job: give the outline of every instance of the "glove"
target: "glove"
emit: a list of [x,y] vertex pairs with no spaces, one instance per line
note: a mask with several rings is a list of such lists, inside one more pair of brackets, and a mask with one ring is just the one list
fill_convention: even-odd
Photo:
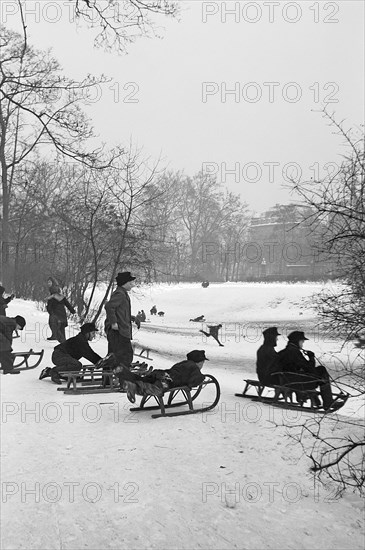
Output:
[[305,352],[307,353],[305,354],[307,354],[309,358],[314,358],[315,356],[314,352],[313,352],[309,350]]

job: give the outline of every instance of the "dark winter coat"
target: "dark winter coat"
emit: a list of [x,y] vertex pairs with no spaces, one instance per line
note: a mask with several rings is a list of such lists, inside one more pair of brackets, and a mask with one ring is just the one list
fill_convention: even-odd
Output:
[[55,316],[66,326],[68,325],[67,321],[66,308],[74,315],[75,311],[71,304],[70,304],[66,298],[64,298],[60,301],[55,298],[52,298],[48,300],[46,308],[48,313]]
[[171,378],[173,382],[173,386],[188,386],[193,387],[200,384],[204,380],[204,376],[195,362],[189,360],[185,360],[174,365],[169,369],[165,371]]
[[111,328],[112,324],[117,323],[118,325],[118,331],[120,335],[130,340],[132,339],[131,310],[131,302],[127,291],[123,287],[119,286],[112,294],[110,299],[104,306],[106,311],[105,330],[106,334]]
[[279,384],[279,376],[273,376],[273,373],[278,372],[282,370],[279,363],[279,357],[274,347],[276,343],[276,337],[269,335],[264,338],[264,344],[258,349],[257,353],[256,370],[259,381],[265,385]]
[[83,357],[89,361],[94,364],[98,362],[102,358],[92,350],[85,335],[81,333],[74,337],[73,337],[58,345],[53,349],[58,351],[62,353],[67,354],[74,358],[78,360]]
[[8,303],[12,300],[12,296],[7,297],[9,298],[5,298],[2,296],[0,296],[0,316],[6,316],[6,310]]
[[15,318],[5,317],[7,316],[0,316],[0,352],[6,352],[12,351],[12,345],[13,333],[16,328],[16,324]]
[[289,342],[286,347],[278,353],[281,370],[284,372],[312,374],[316,375],[315,362],[314,354],[311,354],[311,358],[306,359],[300,349],[295,343]]

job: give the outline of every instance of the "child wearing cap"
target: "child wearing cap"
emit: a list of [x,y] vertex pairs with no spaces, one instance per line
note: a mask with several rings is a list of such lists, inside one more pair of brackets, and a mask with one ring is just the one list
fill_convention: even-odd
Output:
[[182,361],[174,365],[169,370],[155,370],[144,377],[131,373],[128,369],[122,366],[117,368],[121,387],[124,386],[127,390],[127,397],[133,404],[135,401],[135,394],[142,395],[148,394],[162,396],[165,389],[176,387],[185,386],[193,387],[203,382],[205,376],[200,372],[203,366],[206,359],[205,350],[193,350],[187,354],[187,360]]

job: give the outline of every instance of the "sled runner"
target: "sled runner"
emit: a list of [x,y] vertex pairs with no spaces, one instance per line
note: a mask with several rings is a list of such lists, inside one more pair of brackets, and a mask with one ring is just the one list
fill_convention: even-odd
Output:
[[[247,398],[287,409],[297,409],[308,412],[328,413],[337,411],[344,405],[350,396],[349,394],[340,391],[337,393],[332,392],[333,398],[333,402],[330,408],[325,410],[322,405],[316,405],[321,394],[318,390],[308,390],[302,391],[281,385],[263,385],[257,380],[245,379],[246,384],[242,393],[236,393],[235,396]],[[263,396],[263,393],[266,388],[274,391],[274,396]],[[256,395],[248,394],[247,391],[252,387],[256,391]],[[297,402],[293,402],[293,395],[297,396]],[[311,404],[308,406],[304,404],[310,399]]]
[[[139,407],[130,408],[130,411],[160,410],[160,413],[156,414],[151,414],[152,418],[169,417],[193,414],[205,412],[211,410],[218,404],[220,397],[220,387],[218,381],[212,375],[206,374],[204,380],[200,385],[193,388],[186,386],[172,388],[165,390],[163,396],[147,395],[142,397]],[[194,409],[193,402],[208,385],[214,385],[215,389],[215,396],[211,404],[207,406]],[[188,404],[189,410],[174,412],[166,412],[166,409],[183,406]],[[157,405],[145,407],[145,404],[149,401],[152,396],[157,403]],[[168,395],[167,404],[164,403],[164,396]],[[177,401],[176,398],[182,396],[182,400]]]
[[[18,357],[21,361],[16,364],[14,360],[13,369],[19,371],[26,370],[30,370],[35,368],[41,363],[44,353],[44,349],[39,352],[34,352],[32,348],[28,351],[24,352],[13,352],[12,355],[15,359],[15,361]],[[38,356],[38,359],[34,365],[29,365],[28,360],[30,356]],[[25,367],[21,367],[24,363]]]

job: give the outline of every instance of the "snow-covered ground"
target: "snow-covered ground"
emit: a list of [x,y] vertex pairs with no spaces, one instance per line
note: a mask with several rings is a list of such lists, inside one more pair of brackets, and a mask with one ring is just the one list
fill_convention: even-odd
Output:
[[[16,376],[1,376],[2,418],[1,442],[2,546],[4,550],[19,549],[184,549],[355,549],[364,547],[363,508],[360,498],[350,493],[335,501],[333,486],[315,486],[308,472],[310,461],[288,435],[288,426],[302,423],[311,415],[276,408],[236,397],[235,393],[243,388],[242,379],[255,370],[255,353],[261,341],[261,332],[266,326],[277,325],[281,334],[278,350],[285,346],[287,333],[302,328],[311,339],[307,345],[335,371],[338,365],[331,354],[337,351],[342,361],[356,359],[356,351],[349,346],[341,350],[341,342],[322,337],[317,330],[314,311],[301,309],[302,301],[320,288],[314,284],[234,284],[227,283],[203,288],[199,285],[163,285],[136,288],[131,293],[133,314],[143,308],[149,321],[134,331],[135,343],[151,347],[154,367],[167,368],[193,349],[205,349],[209,360],[202,369],[217,377],[221,386],[221,399],[218,408],[205,414],[170,418],[151,419],[149,412],[131,413],[125,394],[83,395],[64,395],[48,380],[38,381],[40,369],[49,364],[54,343],[48,341],[47,314],[38,310],[32,302],[14,300],[9,306],[7,315],[23,314],[28,323],[20,338],[14,340],[14,350],[45,349],[45,357],[40,367]],[[209,323],[223,323],[222,346],[198,332],[205,326],[188,320],[203,314]],[[356,419],[363,410],[358,400],[349,400],[337,416]],[[92,346],[101,355],[107,354],[106,338],[100,337]],[[164,318],[148,315],[153,304],[166,313]],[[333,429],[332,415],[324,420],[324,429]],[[338,424],[336,435],[346,430]],[[76,333],[76,327],[70,326],[69,335]]]

